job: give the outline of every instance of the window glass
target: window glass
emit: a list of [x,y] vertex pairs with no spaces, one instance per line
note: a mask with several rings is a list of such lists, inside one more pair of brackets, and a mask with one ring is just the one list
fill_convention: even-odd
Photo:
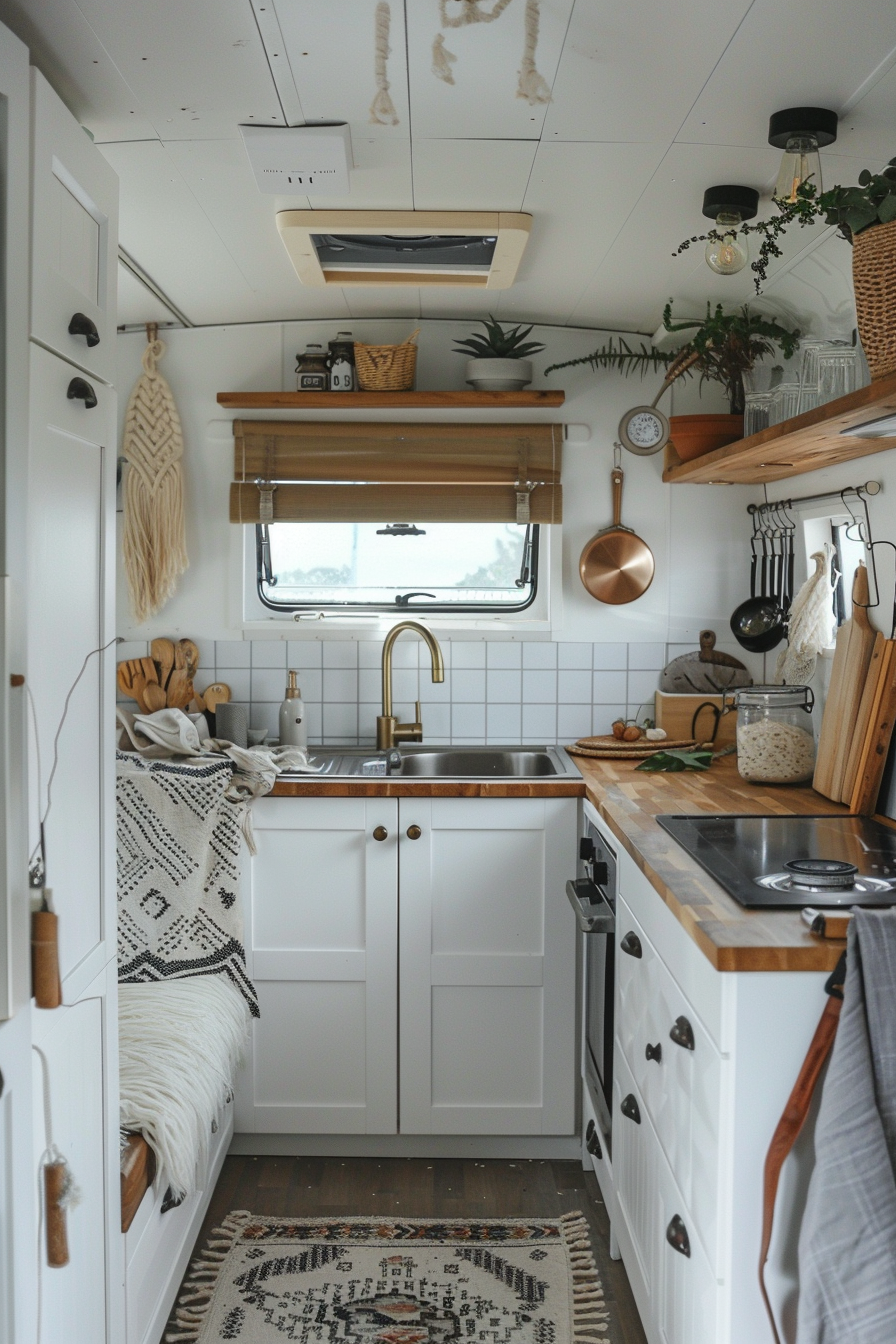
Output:
[[259,597],[268,608],[285,610],[350,608],[401,612],[409,610],[464,610],[521,611],[533,602],[536,590],[539,527],[500,523],[275,523],[256,527]]

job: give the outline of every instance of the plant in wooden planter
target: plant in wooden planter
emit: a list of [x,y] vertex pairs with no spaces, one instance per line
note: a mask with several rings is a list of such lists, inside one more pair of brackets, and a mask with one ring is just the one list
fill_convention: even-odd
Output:
[[[879,173],[862,170],[856,186],[836,186],[820,193],[811,179],[798,185],[792,199],[774,202],[778,212],[767,219],[742,223],[737,231],[746,237],[757,233],[761,238],[759,252],[752,265],[757,293],[761,292],[771,259],[781,255],[780,239],[790,226],[806,227],[820,220],[837,228],[844,239],[853,245],[853,277],[859,333],[873,379],[896,371],[896,157]],[[716,230],[710,230],[707,234],[687,239],[679,245],[676,256],[694,244],[719,239]]]
[[519,390],[531,383],[533,372],[530,356],[541,353],[546,347],[537,341],[526,341],[533,328],[518,326],[506,329],[490,315],[488,319],[480,320],[486,334],[475,333],[455,346],[453,352],[470,356],[466,368],[466,381],[477,390]]

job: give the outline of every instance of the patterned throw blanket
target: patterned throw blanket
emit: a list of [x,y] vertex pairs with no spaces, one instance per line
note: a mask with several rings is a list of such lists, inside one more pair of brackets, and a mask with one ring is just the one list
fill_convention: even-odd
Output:
[[135,984],[225,973],[246,998],[253,1016],[259,1016],[257,996],[247,973],[239,883],[247,799],[230,796],[233,764],[229,759],[177,760],[146,760],[135,754],[117,752],[118,969],[120,982]]

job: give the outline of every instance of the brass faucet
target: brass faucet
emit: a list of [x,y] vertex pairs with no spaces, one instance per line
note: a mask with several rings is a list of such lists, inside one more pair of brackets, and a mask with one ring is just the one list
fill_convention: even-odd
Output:
[[382,656],[382,714],[377,717],[376,726],[377,750],[387,750],[393,748],[397,742],[406,741],[421,742],[423,731],[420,700],[416,701],[416,722],[409,724],[398,723],[393,713],[392,706],[392,649],[399,634],[406,630],[413,630],[426,642],[431,654],[433,683],[444,682],[444,669],[442,653],[438,642],[428,629],[415,621],[403,621],[392,627],[388,633],[384,642]]

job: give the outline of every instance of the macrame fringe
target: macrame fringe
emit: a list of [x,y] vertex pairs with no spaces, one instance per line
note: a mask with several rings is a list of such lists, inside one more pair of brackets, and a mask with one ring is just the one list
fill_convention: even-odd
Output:
[[[524,49],[518,76],[517,97],[524,99],[532,106],[552,102],[550,86],[537,69],[535,60],[540,28],[540,0],[527,0],[525,14],[525,38]],[[490,23],[499,18],[511,0],[497,0],[489,10],[482,9],[480,0],[461,0],[463,8],[454,15],[448,13],[447,0],[439,0],[440,23],[443,28],[454,29],[476,23]],[[444,47],[444,37],[440,32],[434,40],[432,51],[432,72],[446,83],[455,84],[451,65],[457,58]]]
[[387,75],[387,63],[391,50],[389,43],[391,16],[390,5],[384,0],[380,0],[375,10],[375,78],[377,92],[370,107],[369,124],[397,125],[399,120],[389,92],[390,86]]
[[462,0],[464,7],[460,13],[453,17],[447,13],[447,0],[439,0],[440,21],[442,27],[451,28],[458,28],[474,23],[489,23],[494,21],[502,14],[511,0],[497,0],[489,12],[480,8],[480,0]]
[[444,37],[440,32],[434,40],[432,48],[432,72],[439,78],[450,85],[455,83],[451,65],[456,62],[457,57],[445,48]]
[[164,342],[156,339],[148,344],[141,359],[144,372],[135,384],[126,411],[123,452],[128,464],[124,487],[123,555],[132,609],[136,623],[141,624],[160,611],[174,593],[178,580],[189,565],[185,541],[184,498],[182,466],[183,440],[180,421],[170,387],[156,368],[166,349]]
[[178,1301],[174,1327],[165,1334],[166,1344],[193,1344],[199,1337],[208,1315],[223,1263],[247,1223],[253,1220],[253,1215],[247,1211],[233,1211],[212,1234],[209,1241],[185,1279]]
[[550,87],[536,68],[535,57],[538,41],[540,21],[539,0],[527,0],[525,19],[525,45],[519,75],[517,97],[527,100],[531,106],[550,103],[552,99]]
[[572,1282],[572,1339],[580,1344],[602,1340],[609,1328],[610,1313],[605,1309],[604,1291],[599,1278],[592,1250],[588,1225],[580,1210],[561,1215],[559,1220],[570,1262]]

